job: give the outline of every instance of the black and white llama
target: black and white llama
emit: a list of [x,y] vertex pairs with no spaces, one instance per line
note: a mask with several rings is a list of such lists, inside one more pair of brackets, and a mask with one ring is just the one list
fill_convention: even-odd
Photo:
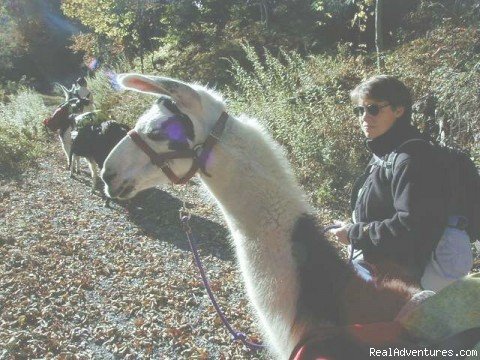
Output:
[[[70,152],[70,163],[72,163],[74,158],[78,159],[82,157],[86,159],[90,169],[92,181],[92,191],[93,193],[101,181],[99,177],[99,171],[103,166],[105,160],[110,152],[115,146],[127,133],[129,129],[128,125],[120,124],[113,120],[104,121],[100,123],[89,124],[88,122],[93,115],[94,118],[95,113],[85,113],[75,117],[75,121],[78,127],[72,133],[72,142]],[[73,176],[73,167],[70,174]]]

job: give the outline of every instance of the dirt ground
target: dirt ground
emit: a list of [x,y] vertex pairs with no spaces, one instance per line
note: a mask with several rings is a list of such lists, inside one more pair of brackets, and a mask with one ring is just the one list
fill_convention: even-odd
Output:
[[203,287],[185,235],[179,226],[178,213],[184,199],[192,213],[191,225],[196,235],[201,256],[219,303],[235,328],[258,339],[258,332],[248,304],[228,239],[228,232],[212,201],[199,191],[199,185],[193,182],[187,190],[170,188],[165,190],[153,189],[146,191],[129,203],[112,203],[111,208],[106,208],[99,191],[91,193],[88,167],[84,164],[83,173],[71,179],[66,168],[66,160],[56,140],[47,145],[50,155],[42,159],[37,166],[23,174],[0,179],[0,359],[22,359],[45,358],[80,359],[268,359],[267,355],[247,351],[242,345],[234,343],[217,316]]

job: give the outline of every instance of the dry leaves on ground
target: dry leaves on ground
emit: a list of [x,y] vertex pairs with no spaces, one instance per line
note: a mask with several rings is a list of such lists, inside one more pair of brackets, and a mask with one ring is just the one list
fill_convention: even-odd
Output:
[[52,155],[41,160],[37,168],[29,170],[18,179],[1,180],[0,188],[0,359],[30,359],[34,358],[85,359],[267,359],[267,355],[250,352],[239,344],[233,344],[210,303],[193,262],[186,238],[179,225],[177,213],[184,199],[193,212],[192,226],[197,234],[200,252],[220,305],[234,326],[241,331],[259,338],[228,240],[228,232],[213,204],[198,194],[198,185],[194,184],[186,191],[152,189],[141,194],[128,204],[113,204],[111,208],[105,208],[99,193],[90,194],[90,178],[86,172],[71,179],[65,168],[65,162],[58,143],[48,144]]

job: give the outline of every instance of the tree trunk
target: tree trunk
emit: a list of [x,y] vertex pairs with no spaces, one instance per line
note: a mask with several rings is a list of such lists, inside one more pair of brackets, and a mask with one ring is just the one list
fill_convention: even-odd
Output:
[[384,0],[376,0],[375,21],[375,40],[377,55],[377,67],[380,72],[384,67],[384,62],[383,53],[384,49],[383,34],[383,24],[382,26],[383,14]]
[[266,1],[267,0],[261,0],[260,3],[261,18],[261,22],[266,26],[264,27],[268,27],[269,16],[268,11],[268,5]]

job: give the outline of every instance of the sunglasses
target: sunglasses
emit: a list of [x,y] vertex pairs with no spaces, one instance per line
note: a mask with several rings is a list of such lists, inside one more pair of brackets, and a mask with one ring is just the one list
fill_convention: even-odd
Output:
[[374,104],[370,104],[366,106],[357,106],[353,108],[354,114],[357,116],[362,116],[364,115],[365,111],[369,114],[373,116],[379,115],[378,114],[382,108],[389,106],[390,104],[386,103],[388,104],[380,105]]

